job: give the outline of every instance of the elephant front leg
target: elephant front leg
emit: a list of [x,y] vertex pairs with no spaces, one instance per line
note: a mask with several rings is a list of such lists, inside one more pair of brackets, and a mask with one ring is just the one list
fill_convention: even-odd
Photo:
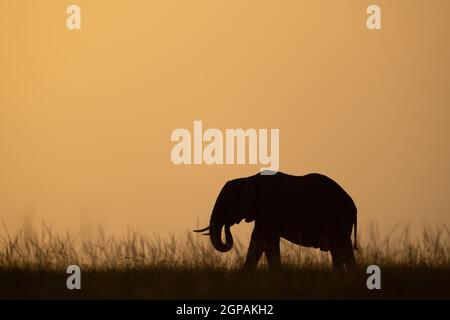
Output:
[[253,232],[252,236],[247,254],[245,262],[243,266],[244,270],[252,270],[256,269],[259,260],[263,252],[263,249],[261,245],[261,242],[257,240],[254,233]]
[[265,246],[265,251],[268,264],[269,268],[272,270],[276,270],[280,268],[281,266],[280,242],[280,237],[273,237],[266,241]]

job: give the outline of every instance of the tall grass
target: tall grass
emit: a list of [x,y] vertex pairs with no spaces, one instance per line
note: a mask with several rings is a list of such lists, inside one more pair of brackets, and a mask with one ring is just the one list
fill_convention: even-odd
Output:
[[[38,230],[21,230],[11,235],[4,223],[0,235],[0,269],[41,269],[52,270],[64,268],[73,263],[91,270],[105,270],[137,268],[153,268],[225,269],[230,270],[240,267],[244,261],[247,248],[237,238],[232,251],[226,254],[215,251],[206,237],[201,237],[190,232],[178,237],[145,236],[131,230],[120,236],[106,236],[100,227],[95,240],[83,241],[67,232],[63,235],[57,235],[46,223]],[[450,267],[450,230],[444,225],[433,228],[425,226],[419,237],[410,237],[409,227],[405,227],[399,234],[382,237],[376,225],[370,225],[366,237],[362,237],[356,254],[358,263],[362,265],[376,264],[383,266],[446,268]],[[329,268],[331,259],[329,253],[309,248],[305,248],[282,241],[282,257],[284,265],[302,268],[315,269]]]

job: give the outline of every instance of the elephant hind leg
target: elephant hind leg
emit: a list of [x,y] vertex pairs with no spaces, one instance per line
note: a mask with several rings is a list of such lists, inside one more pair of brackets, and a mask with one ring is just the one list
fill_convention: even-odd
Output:
[[351,239],[350,238],[345,241],[345,242],[343,250],[345,266],[346,266],[347,270],[355,270],[357,267],[356,261],[354,253]]
[[347,270],[355,270],[357,267],[351,239],[349,238],[340,242],[336,242],[331,249],[331,252],[333,264],[333,270],[343,270],[344,264]]
[[334,271],[338,271],[343,270],[344,264],[344,257],[342,249],[338,247],[334,246],[335,247],[331,248],[331,252],[333,268]]

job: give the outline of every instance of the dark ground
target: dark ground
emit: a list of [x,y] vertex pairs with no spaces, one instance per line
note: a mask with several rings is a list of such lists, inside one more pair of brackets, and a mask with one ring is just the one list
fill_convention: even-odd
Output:
[[0,299],[450,299],[450,269],[404,267],[395,269],[387,267],[381,268],[381,290],[368,290],[365,283],[369,275],[363,270],[349,273],[324,270],[285,269],[277,272],[262,270],[251,273],[244,273],[240,271],[163,268],[148,268],[142,268],[102,271],[82,271],[81,282],[82,290],[67,290],[65,281],[69,275],[65,271],[27,270],[10,270],[0,269]]

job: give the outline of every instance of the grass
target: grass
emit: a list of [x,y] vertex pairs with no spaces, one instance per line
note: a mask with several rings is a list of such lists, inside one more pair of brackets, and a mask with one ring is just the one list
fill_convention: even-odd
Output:
[[[106,236],[101,228],[95,241],[82,241],[68,233],[58,236],[44,223],[39,231],[18,232],[11,236],[5,226],[0,234],[0,299],[44,299],[48,298],[65,299],[314,299],[425,299],[429,298],[450,299],[450,232],[445,225],[435,228],[425,227],[419,237],[411,238],[408,227],[383,239],[375,226],[369,228],[367,240],[361,240],[356,255],[360,270],[353,272],[331,272],[329,254],[312,249],[297,246],[282,241],[283,269],[275,272],[267,270],[265,259],[261,260],[258,272],[248,273],[239,270],[245,258],[246,247],[237,240],[232,251],[224,255],[215,251],[207,240],[190,232],[180,237],[146,237],[130,230],[121,237]],[[82,272],[82,290],[67,290],[66,285],[66,267],[72,264],[80,265]],[[368,290],[366,286],[366,267],[372,264],[380,265],[382,272],[382,290]]]

